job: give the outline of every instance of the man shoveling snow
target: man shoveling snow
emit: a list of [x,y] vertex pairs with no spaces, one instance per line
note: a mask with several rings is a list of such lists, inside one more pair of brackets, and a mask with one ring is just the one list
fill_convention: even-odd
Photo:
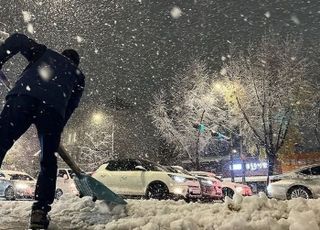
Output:
[[[11,57],[20,52],[26,58],[29,63],[14,86],[9,92],[6,97],[6,103],[0,116],[0,167],[7,152],[12,146],[15,141],[33,124],[36,126],[41,148],[40,169],[35,192],[35,200],[32,207],[29,229],[46,229],[49,224],[49,219],[47,214],[51,209],[55,194],[57,170],[57,159],[55,155],[60,143],[61,134],[64,127],[75,109],[78,105],[85,85],[84,76],[78,68],[80,58],[77,52],[71,49],[65,50],[60,54],[33,40],[22,34],[16,33],[7,38],[0,47],[0,74],[2,67]],[[2,73],[3,82],[8,85],[8,81]]]

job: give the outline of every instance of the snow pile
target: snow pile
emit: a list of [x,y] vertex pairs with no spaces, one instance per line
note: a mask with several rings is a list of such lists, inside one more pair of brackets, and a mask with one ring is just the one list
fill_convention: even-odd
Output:
[[[269,199],[263,193],[250,197],[243,197],[239,195],[235,195],[233,199],[228,199],[223,203],[187,203],[183,201],[129,200],[127,207],[117,206],[112,208],[101,202],[94,202],[88,197],[82,198],[67,196],[62,196],[62,199],[55,203],[50,214],[52,221],[49,229],[88,229],[97,230],[104,229],[125,230],[129,229],[150,230],[167,229],[178,230],[189,229],[195,230],[200,229],[207,230],[211,229],[220,230],[252,230],[256,229],[263,230],[296,230],[301,229],[316,230],[320,230],[320,199],[312,200],[296,199],[288,201],[278,201],[273,199]],[[18,217],[23,222],[18,226],[25,226],[27,221],[30,210],[31,202],[10,202],[0,201],[0,223],[4,226],[8,226],[13,227]]]

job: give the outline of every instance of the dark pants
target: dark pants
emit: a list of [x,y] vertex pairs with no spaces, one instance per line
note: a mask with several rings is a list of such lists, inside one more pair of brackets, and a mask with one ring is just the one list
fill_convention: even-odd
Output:
[[39,100],[28,96],[11,96],[7,101],[0,116],[0,167],[7,152],[18,138],[33,124],[36,126],[41,147],[40,166],[40,172],[38,176],[35,194],[35,198],[36,202],[33,205],[33,209],[42,209],[49,212],[51,208],[50,205],[54,201],[56,183],[57,169],[57,159],[55,155],[60,142],[61,135],[64,125],[63,118],[53,109],[47,106]]

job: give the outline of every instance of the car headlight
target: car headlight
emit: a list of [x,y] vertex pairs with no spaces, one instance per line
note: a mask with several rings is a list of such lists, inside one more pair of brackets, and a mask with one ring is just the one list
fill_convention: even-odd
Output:
[[243,187],[236,187],[235,190],[236,192],[241,193],[243,191]]
[[202,184],[206,186],[212,186],[213,184],[214,183],[210,180],[201,179],[200,181],[201,183]]
[[174,175],[168,174],[171,178],[172,179],[176,182],[178,183],[182,183],[186,182],[186,178],[181,176]]
[[18,183],[15,185],[16,189],[21,190],[27,189],[29,186],[27,184],[23,183]]

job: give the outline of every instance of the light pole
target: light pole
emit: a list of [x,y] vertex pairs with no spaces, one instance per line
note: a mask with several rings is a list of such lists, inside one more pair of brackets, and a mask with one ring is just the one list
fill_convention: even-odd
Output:
[[[237,150],[236,149],[232,149],[231,152],[230,156],[230,160],[231,164],[230,163],[231,167],[230,166],[231,181],[233,182],[235,181],[234,174],[234,162],[233,155],[237,153]],[[231,139],[231,147],[233,146],[232,141]]]

